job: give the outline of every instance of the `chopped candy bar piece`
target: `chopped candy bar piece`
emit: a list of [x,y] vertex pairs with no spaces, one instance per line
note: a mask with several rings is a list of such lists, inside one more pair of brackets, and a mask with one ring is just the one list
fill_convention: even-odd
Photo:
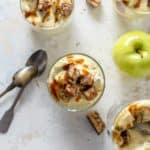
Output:
[[89,121],[97,133],[98,135],[103,132],[104,128],[105,130],[105,125],[98,112],[96,111],[92,111],[94,112],[89,112],[87,115],[87,117]]

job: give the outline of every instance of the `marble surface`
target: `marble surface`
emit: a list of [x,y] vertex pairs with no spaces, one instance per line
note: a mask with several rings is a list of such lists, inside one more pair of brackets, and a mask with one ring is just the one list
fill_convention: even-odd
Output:
[[[0,149],[7,150],[61,150],[59,149],[66,150],[112,150],[111,142],[106,130],[103,134],[97,136],[85,117],[86,112],[70,113],[57,106],[49,95],[46,84],[47,77],[51,64],[55,62],[56,59],[65,54],[73,52],[79,52],[88,54],[96,59],[103,67],[106,77],[106,89],[104,95],[99,103],[93,108],[99,111],[105,121],[106,119],[107,113],[111,106],[121,101],[142,99],[150,97],[150,82],[149,78],[141,79],[134,79],[124,76],[116,67],[112,59],[112,49],[115,42],[120,35],[130,30],[139,29],[150,33],[150,17],[140,18],[132,20],[126,20],[118,16],[114,11],[111,0],[102,0],[102,6],[97,9],[92,9],[86,5],[85,0],[75,0],[75,8],[71,24],[63,31],[56,34],[42,33],[33,30],[23,18],[20,9],[19,0],[1,0],[0,3],[0,66],[0,88],[1,92],[11,81],[11,77],[16,70],[24,66],[25,62],[29,55],[37,49],[42,48],[46,50],[49,56],[49,64],[45,73],[42,77],[34,80],[32,82],[26,89],[15,111],[15,117],[8,133],[4,135],[0,135]],[[18,90],[16,89],[0,100],[0,117],[11,104]]]

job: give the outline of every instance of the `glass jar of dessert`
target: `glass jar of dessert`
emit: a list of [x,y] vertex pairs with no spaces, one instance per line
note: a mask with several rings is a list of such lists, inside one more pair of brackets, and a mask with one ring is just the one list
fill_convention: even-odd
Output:
[[[114,105],[110,110],[107,117],[107,121],[108,129],[111,133],[113,144],[116,150],[149,150],[150,148],[150,133],[148,132],[146,133],[147,130],[143,130],[145,128],[150,128],[150,100],[141,100],[134,102],[130,103],[128,102],[117,105]],[[144,128],[140,128],[142,124],[143,127],[144,125]],[[150,132],[150,129],[148,129],[149,130]]]
[[87,109],[91,107],[97,103],[100,99],[103,94],[105,86],[105,79],[103,70],[101,66],[92,58],[86,55],[82,54],[70,54],[63,57],[56,61],[56,62],[52,67],[49,74],[48,79],[48,89],[53,97],[54,100],[60,105],[65,108],[69,111],[78,111]]
[[123,16],[128,18],[132,18],[142,15],[150,14],[150,0],[113,0],[114,5],[115,9],[117,12],[118,13]]
[[74,0],[20,0],[20,4],[22,13],[26,20],[35,27],[42,29],[47,29],[52,30],[57,29],[61,27],[63,27],[69,22],[71,15],[73,11],[74,5]]

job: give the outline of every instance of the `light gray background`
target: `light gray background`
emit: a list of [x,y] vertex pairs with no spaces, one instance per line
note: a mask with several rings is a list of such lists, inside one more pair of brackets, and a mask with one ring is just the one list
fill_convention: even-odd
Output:
[[[135,79],[132,79],[121,74],[115,66],[112,59],[112,49],[115,42],[120,35],[132,29],[140,29],[150,33],[150,17],[146,17],[141,19],[129,20],[125,20],[117,15],[114,11],[111,0],[103,0],[100,8],[96,9],[92,9],[88,7],[84,0],[75,0],[75,8],[72,20],[72,24],[65,30],[58,34],[50,35],[33,31],[26,21],[23,18],[20,11],[19,0],[1,0],[0,3],[0,90],[3,90],[11,80],[11,77],[16,70],[24,65],[25,61],[32,52],[39,48],[42,48],[46,50],[49,56],[49,64],[45,73],[40,79],[32,81],[32,82],[26,89],[21,99],[20,105],[16,109],[16,115],[9,131],[6,135],[0,135],[0,149],[5,150],[68,150],[112,150],[106,130],[101,136],[97,136],[85,117],[86,112],[78,113],[69,113],[62,109],[53,102],[49,96],[46,85],[47,75],[51,64],[55,62],[55,60],[66,53],[75,52],[80,52],[88,54],[92,56],[103,66],[106,77],[106,89],[104,95],[99,103],[95,107],[100,113],[105,121],[109,107],[120,101],[141,99],[150,97],[150,82],[149,78],[139,80]],[[0,117],[12,102],[16,94],[17,90],[15,90],[0,100]]]

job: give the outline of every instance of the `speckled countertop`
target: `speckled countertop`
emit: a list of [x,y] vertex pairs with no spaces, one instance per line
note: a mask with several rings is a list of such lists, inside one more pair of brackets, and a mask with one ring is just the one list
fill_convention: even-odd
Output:
[[[75,10],[73,15],[72,22],[64,31],[57,34],[49,34],[33,31],[26,21],[22,17],[20,9],[19,0],[0,0],[0,73],[0,90],[3,90],[9,83],[14,72],[23,66],[28,56],[35,50],[39,48],[42,48],[46,50],[49,56],[49,64],[44,75],[38,79],[33,80],[31,84],[26,89],[16,110],[16,115],[9,131],[6,135],[0,135],[0,149],[5,150],[76,150],[112,150],[110,139],[106,131],[101,135],[97,136],[85,117],[86,112],[74,113],[69,113],[57,106],[51,99],[47,90],[46,83],[48,72],[51,65],[56,59],[65,54],[73,52],[80,52],[88,54],[96,59],[103,67],[106,77],[106,89],[104,95],[99,103],[95,107],[101,114],[104,120],[110,107],[117,102],[128,100],[135,100],[139,99],[150,98],[150,80],[147,78],[139,80],[129,78],[121,74],[115,66],[112,59],[112,49],[115,42],[120,35],[132,29],[140,29],[150,33],[150,16],[148,17],[132,20],[125,20],[115,14],[111,0],[103,0],[100,8],[96,9],[92,9],[87,6],[85,0],[75,0]],[[16,94],[17,90],[15,90],[0,100],[0,117],[4,112],[11,104]]]

